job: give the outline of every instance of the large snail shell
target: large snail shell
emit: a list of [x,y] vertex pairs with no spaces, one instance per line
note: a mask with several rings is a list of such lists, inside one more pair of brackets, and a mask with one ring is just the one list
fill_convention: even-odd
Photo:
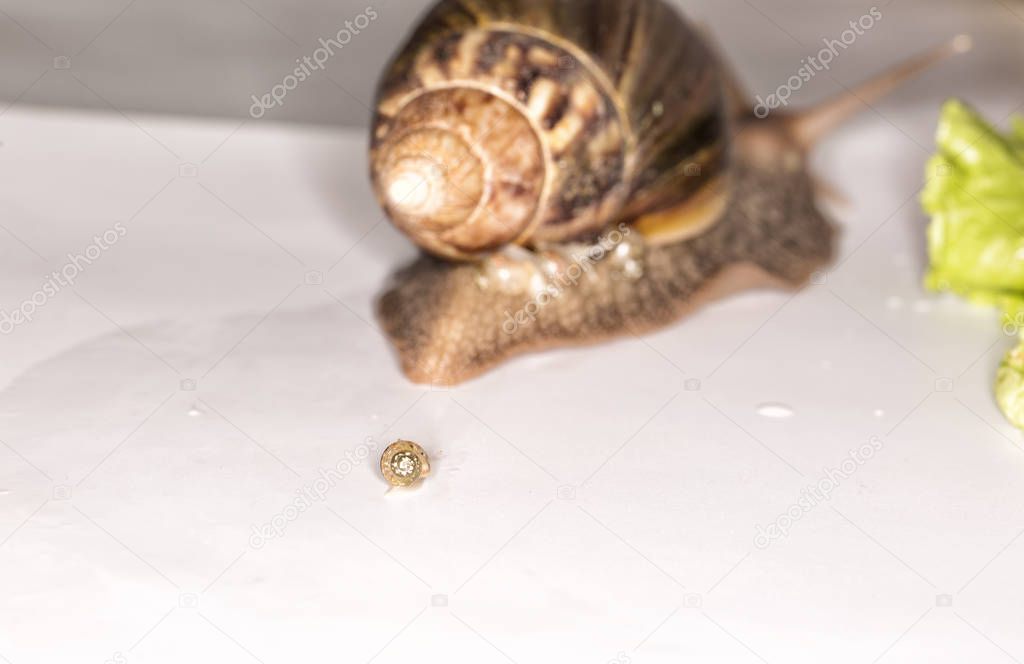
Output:
[[388,68],[379,88],[372,143],[372,176],[380,201],[395,224],[428,252],[451,258],[466,259],[486,254],[511,243],[531,245],[588,238],[610,225],[675,208],[722,178],[729,149],[727,109],[718,62],[694,29],[661,0],[444,0],[430,11]]

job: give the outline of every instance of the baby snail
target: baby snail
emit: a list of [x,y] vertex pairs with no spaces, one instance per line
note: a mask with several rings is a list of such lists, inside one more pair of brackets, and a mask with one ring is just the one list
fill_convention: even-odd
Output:
[[387,447],[381,456],[380,465],[382,475],[391,486],[404,488],[413,486],[419,481],[429,475],[430,469],[429,459],[425,450],[417,443],[405,440],[398,440]]
[[797,288],[832,259],[835,230],[816,207],[817,185],[807,169],[807,155],[815,143],[841,122],[935,62],[966,47],[965,38],[956,39],[821,107],[798,113],[776,110],[762,118],[709,41],[663,0],[443,0],[428,11],[384,72],[377,94],[370,158],[373,187],[389,219],[427,254],[400,272],[378,304],[378,318],[398,351],[404,371],[415,382],[452,385],[473,377],[516,355],[545,348],[587,344],[664,327],[707,301],[739,290],[767,286]]

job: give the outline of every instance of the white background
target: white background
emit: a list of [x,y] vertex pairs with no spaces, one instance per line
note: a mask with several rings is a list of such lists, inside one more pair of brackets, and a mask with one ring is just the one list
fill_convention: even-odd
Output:
[[[127,234],[0,345],[0,663],[297,661],[636,662],[955,662],[1024,660],[1024,516],[1024,460],[1020,436],[1004,423],[990,396],[994,370],[1009,345],[994,313],[922,292],[924,218],[917,203],[940,101],[958,92],[999,122],[1022,104],[1022,9],[1008,4],[895,2],[879,25],[796,97],[803,103],[839,90],[924,45],[969,29],[980,41],[976,52],[923,77],[852,123],[816,152],[816,169],[852,200],[827,209],[843,229],[840,261],[802,293],[752,293],[713,306],[684,323],[640,340],[528,357],[450,392],[409,385],[373,322],[373,299],[414,251],[383,219],[366,186],[363,131],[156,115],[131,110],[73,111],[32,104],[33,88],[0,116],[0,309],[15,309],[97,235],[121,222]],[[765,95],[869,6],[735,3],[719,12],[724,42],[737,33],[736,60],[756,93]],[[367,443],[382,446],[399,436],[420,441],[432,455],[435,473],[419,491],[388,494],[372,459],[354,465],[325,497],[261,547],[251,546],[252,526],[268,523],[319,476]],[[790,509],[802,491],[874,437],[882,450],[766,549],[754,547],[756,531]],[[45,69],[41,85],[76,87],[89,71]],[[793,416],[779,420],[758,414],[764,404],[786,404]],[[0,17],[5,32],[30,39],[31,17],[14,26]],[[82,44],[99,24],[66,25]]]
[[[372,5],[379,17],[327,65],[327,70],[288,95],[288,103],[270,112],[267,120],[359,125],[368,122],[374,85],[382,67],[417,16],[432,0],[45,0],[3,0],[0,4],[0,100],[19,98],[22,103],[152,112],[245,118],[252,103],[251,95],[263,95],[296,67],[295,58],[312,55],[320,38],[328,39]],[[1024,51],[1015,14],[1024,14],[1024,2],[1014,0],[749,0],[670,0],[716,33],[753,88],[764,94],[791,75],[801,59],[814,53],[822,37],[837,37],[849,22],[876,6],[883,11],[887,30],[874,31],[858,42],[859,48],[834,66],[837,80],[856,79],[871,64],[883,65],[956,32],[981,30],[987,35],[1001,37],[1002,50],[990,45],[981,52],[986,69],[975,83],[995,89],[1017,71]],[[825,78],[804,87],[805,101],[832,93],[836,82]],[[75,77],[51,71],[56,56],[70,56]]]

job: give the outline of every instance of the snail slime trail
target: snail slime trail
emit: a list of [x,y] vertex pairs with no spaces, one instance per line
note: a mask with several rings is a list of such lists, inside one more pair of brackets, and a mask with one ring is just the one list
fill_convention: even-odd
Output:
[[[909,62],[851,93],[811,111],[755,117],[753,99],[743,93],[711,44],[663,0],[444,0],[430,9],[384,72],[377,93],[370,149],[371,179],[379,200],[392,223],[425,251],[422,257],[398,273],[379,301],[377,314],[410,380],[450,385],[472,378],[514,356],[548,348],[588,344],[665,327],[706,302],[741,290],[762,287],[797,288],[832,259],[835,231],[816,206],[814,179],[807,169],[807,156],[815,142],[853,113],[934,62],[958,50],[955,41]],[[601,237],[620,227],[633,231],[609,251]],[[583,255],[594,257],[577,279],[563,279]]]

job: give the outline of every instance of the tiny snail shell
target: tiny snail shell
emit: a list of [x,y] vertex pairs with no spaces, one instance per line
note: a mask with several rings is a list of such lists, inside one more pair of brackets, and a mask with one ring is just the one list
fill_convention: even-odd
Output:
[[381,472],[385,480],[393,487],[410,487],[430,474],[430,465],[427,453],[419,444],[406,440],[398,440],[387,447],[381,457],[380,464]]

